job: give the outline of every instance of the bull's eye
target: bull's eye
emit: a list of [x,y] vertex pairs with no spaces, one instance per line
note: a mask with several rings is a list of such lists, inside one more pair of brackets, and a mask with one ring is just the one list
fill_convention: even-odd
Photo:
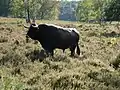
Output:
[[27,33],[26,38],[29,38],[28,34]]

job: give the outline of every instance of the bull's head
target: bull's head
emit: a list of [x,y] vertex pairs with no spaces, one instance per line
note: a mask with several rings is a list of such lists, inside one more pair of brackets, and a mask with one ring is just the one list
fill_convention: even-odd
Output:
[[35,21],[32,21],[32,24],[31,22],[31,20],[29,24],[31,25],[27,26],[25,24],[24,27],[28,29],[26,36],[27,38],[26,37],[27,41],[29,36],[31,38],[33,39],[36,39],[36,35],[38,31],[38,28],[39,30],[37,23],[36,25]]

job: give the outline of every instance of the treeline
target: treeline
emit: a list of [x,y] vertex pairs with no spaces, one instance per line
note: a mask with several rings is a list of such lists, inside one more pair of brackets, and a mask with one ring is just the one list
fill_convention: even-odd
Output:
[[9,12],[10,4],[10,0],[0,0],[0,16],[8,16]]
[[31,18],[44,19],[57,19],[58,17],[59,9],[58,11],[59,7],[59,2],[54,0],[53,1],[49,0],[12,0],[10,6],[11,4],[11,8],[10,9],[12,17],[26,17],[26,16],[28,12],[29,9],[29,14]]
[[78,3],[77,1],[68,1],[70,2],[66,1],[61,1],[60,6],[60,10],[59,19],[62,20],[75,21],[77,20],[76,16],[75,12],[76,14],[76,11]]
[[[28,10],[29,8],[29,14],[31,18],[44,19],[54,19],[67,20],[74,21],[76,20],[75,11],[76,13],[77,3],[79,2],[73,1],[66,1],[62,0],[64,1],[60,0],[62,1],[56,0],[4,0],[4,2],[2,1],[2,3],[0,2],[2,4],[1,6],[2,8],[0,8],[0,16],[5,16],[16,17],[23,18],[27,17]],[[5,11],[6,6],[8,7],[8,6],[10,7],[6,10]],[[2,9],[3,7],[5,9]],[[4,3],[7,2],[9,3]],[[3,11],[5,12],[2,12]],[[8,14],[5,14],[6,13]]]
[[0,16],[8,16],[13,17],[17,18],[15,17],[23,18],[27,16],[28,10],[29,12],[29,14],[31,18],[44,19],[57,19],[59,15],[59,1],[55,0],[50,1],[52,0],[2,0],[2,1],[0,0]]
[[85,22],[97,22],[99,23],[103,21],[119,21],[120,19],[120,9],[119,11],[120,7],[120,0],[83,0],[81,1],[80,1],[76,10],[76,14],[77,20]]
[[28,13],[27,15],[28,11],[31,18],[44,19],[48,19],[48,20],[52,19],[69,20],[74,21],[76,20],[84,22],[94,22],[111,21],[119,21],[120,19],[120,9],[119,11],[120,5],[120,0],[83,0],[76,2],[78,1],[70,1],[72,2],[65,0],[60,0],[62,1],[56,0],[0,0],[0,16],[5,16],[16,17],[23,18],[27,17]]

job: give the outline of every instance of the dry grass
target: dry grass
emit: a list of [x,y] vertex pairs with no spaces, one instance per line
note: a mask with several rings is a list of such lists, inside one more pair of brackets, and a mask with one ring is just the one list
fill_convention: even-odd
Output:
[[22,25],[22,24],[26,21],[21,19],[5,18],[0,18],[0,90],[120,90],[120,66],[119,68],[120,62],[120,35],[118,28],[114,25],[110,25],[100,26],[96,24],[86,24],[74,22],[54,21],[36,21],[39,23],[47,22],[48,23],[54,23],[62,26],[69,27],[75,27],[79,30],[81,38],[80,39],[81,55],[74,58],[69,57],[70,51],[66,50],[65,54],[62,53],[62,50],[55,50],[55,56],[54,58],[50,57],[44,58],[42,49],[41,45],[37,42],[30,39],[26,43],[26,38],[24,34],[26,33],[25,30]]

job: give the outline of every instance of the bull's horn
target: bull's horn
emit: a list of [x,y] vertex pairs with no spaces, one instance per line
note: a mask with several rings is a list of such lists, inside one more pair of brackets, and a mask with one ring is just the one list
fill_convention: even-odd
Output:
[[29,28],[29,26],[24,25],[25,28]]
[[36,26],[32,25],[32,27],[37,28],[38,28],[38,27],[37,23]]

